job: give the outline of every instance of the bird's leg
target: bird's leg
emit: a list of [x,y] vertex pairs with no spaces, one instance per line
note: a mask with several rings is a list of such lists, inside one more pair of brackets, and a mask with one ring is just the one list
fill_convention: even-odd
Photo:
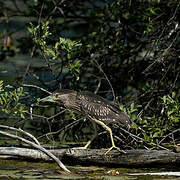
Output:
[[110,133],[111,143],[112,141],[112,147],[108,149],[108,150],[105,154],[109,153],[113,148],[114,148],[124,153],[127,153],[119,148],[120,147],[115,146],[114,140],[113,137],[111,128],[110,128],[101,121],[97,120],[98,119],[93,119],[94,121],[100,125]]
[[85,146],[81,147],[75,147],[72,149],[87,149],[87,148],[97,136],[97,130],[96,123],[93,121],[91,121],[93,125],[95,131],[92,137],[87,143]]

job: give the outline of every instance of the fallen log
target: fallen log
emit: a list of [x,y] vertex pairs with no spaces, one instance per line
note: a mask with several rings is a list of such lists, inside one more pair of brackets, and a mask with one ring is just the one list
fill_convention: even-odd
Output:
[[[167,165],[174,164],[180,164],[180,153],[176,153],[171,151],[165,150],[143,150],[145,149],[137,150],[127,150],[125,154],[115,150],[110,151],[107,155],[105,155],[106,149],[88,149],[84,150],[78,149],[55,149],[51,150],[48,150],[64,162],[70,165],[79,164],[90,164],[99,165],[99,164],[108,166],[112,165],[121,166],[147,166],[155,164],[162,165],[169,164]],[[34,149],[14,147],[0,147],[0,157],[14,157],[24,159],[40,160],[49,161],[51,160],[47,155],[39,151]]]

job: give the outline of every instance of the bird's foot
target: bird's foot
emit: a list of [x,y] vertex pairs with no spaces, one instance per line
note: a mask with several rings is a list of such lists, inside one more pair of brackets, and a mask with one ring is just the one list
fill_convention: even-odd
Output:
[[106,151],[105,155],[111,151],[113,149],[117,149],[119,151],[123,153],[127,153],[123,150],[122,150],[118,147],[116,147],[115,145],[113,146]]

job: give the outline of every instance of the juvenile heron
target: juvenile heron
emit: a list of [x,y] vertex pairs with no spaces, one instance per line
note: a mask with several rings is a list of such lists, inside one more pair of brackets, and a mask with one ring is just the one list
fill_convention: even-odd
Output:
[[106,153],[107,154],[110,150],[114,148],[120,150],[118,151],[123,151],[115,145],[113,137],[111,128],[110,128],[104,123],[121,123],[129,127],[131,123],[129,118],[128,115],[123,112],[116,106],[110,101],[107,100],[103,98],[102,97],[87,91],[83,91],[79,92],[71,90],[61,90],[57,92],[56,92],[49,96],[41,100],[46,101],[47,101],[59,103],[64,105],[66,108],[78,113],[85,115],[88,119],[90,119],[92,123],[95,130],[95,132],[91,139],[87,143],[84,147],[80,147],[77,149],[86,149],[95,138],[97,136],[97,132],[96,123],[100,125],[110,133],[110,135],[112,146]]

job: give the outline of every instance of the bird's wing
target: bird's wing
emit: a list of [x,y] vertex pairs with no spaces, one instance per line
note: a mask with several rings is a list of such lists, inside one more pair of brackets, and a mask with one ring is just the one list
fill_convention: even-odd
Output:
[[131,122],[128,115],[122,111],[115,105],[112,102],[105,99],[100,96],[99,96],[87,91],[82,91],[77,94],[77,99],[79,103],[79,107],[81,107],[81,111],[92,118],[94,118],[98,119],[102,121],[111,122],[117,122],[130,126]]
[[115,115],[118,115],[123,113],[119,108],[114,105],[109,101],[105,99],[100,96],[99,96],[87,91],[83,91],[78,94],[77,99],[78,99],[81,106],[83,112],[90,115],[95,117],[96,118],[101,118],[103,120],[107,119],[107,121],[111,121],[109,120],[115,118]]
[[117,113],[122,112],[119,108],[118,106],[117,106],[112,102],[108,100],[103,98],[100,96],[88,91],[81,91],[83,92],[79,92],[77,97],[80,99],[84,99],[83,100],[87,102],[85,103],[91,103],[99,105],[103,105],[101,106],[108,108],[114,112]]

